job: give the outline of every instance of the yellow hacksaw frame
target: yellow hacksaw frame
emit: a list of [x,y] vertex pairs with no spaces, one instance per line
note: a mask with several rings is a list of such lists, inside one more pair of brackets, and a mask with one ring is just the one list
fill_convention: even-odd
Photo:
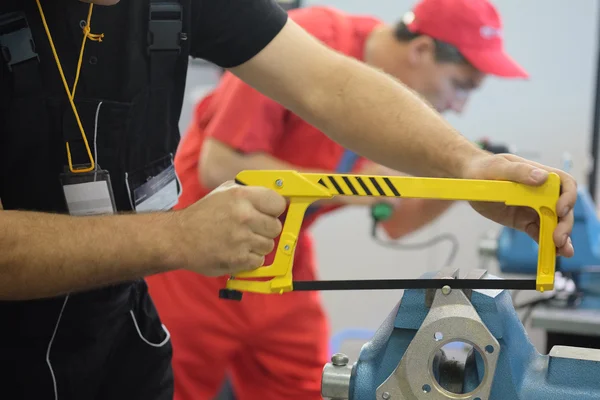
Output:
[[[545,183],[539,186],[532,186],[505,181],[410,177],[402,176],[382,176],[347,174],[300,173],[292,170],[245,170],[236,175],[236,182],[243,185],[260,186],[272,189],[289,200],[289,206],[273,263],[251,271],[234,274],[227,282],[226,288],[234,291],[268,294],[280,294],[293,290],[293,259],[298,237],[306,210],[314,201],[341,196],[367,196],[417,198],[487,202],[501,202],[509,206],[524,206],[532,208],[538,213],[540,220],[536,290],[543,292],[554,288],[556,253],[556,248],[553,241],[553,234],[558,222],[556,204],[560,194],[560,177],[552,172]],[[258,281],[251,278],[271,278]]]

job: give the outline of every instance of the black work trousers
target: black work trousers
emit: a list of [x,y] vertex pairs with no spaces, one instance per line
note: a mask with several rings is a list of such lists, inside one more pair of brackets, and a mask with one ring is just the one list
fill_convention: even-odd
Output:
[[73,294],[61,298],[37,302],[0,304],[0,316],[14,324],[2,324],[0,335],[0,399],[23,400],[173,400],[173,376],[171,366],[172,349],[168,331],[161,323],[149,295],[144,280],[131,283],[81,294]]

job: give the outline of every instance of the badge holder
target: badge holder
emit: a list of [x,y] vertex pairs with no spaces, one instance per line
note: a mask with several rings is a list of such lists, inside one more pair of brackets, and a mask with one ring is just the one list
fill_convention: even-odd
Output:
[[180,187],[173,162],[173,156],[169,155],[154,162],[142,169],[126,175],[126,182],[130,196],[131,203],[136,212],[166,211],[171,209],[177,204],[180,193]]
[[[60,175],[60,179],[62,186],[69,213],[73,216],[84,216],[114,214],[116,213],[116,206],[109,173],[108,171],[99,169],[83,173],[72,173],[67,166],[65,172]],[[73,166],[77,168],[82,166]]]

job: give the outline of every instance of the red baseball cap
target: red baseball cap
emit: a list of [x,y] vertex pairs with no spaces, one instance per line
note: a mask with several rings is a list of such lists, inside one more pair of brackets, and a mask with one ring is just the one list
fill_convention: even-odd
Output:
[[466,59],[476,68],[484,73],[497,76],[511,78],[528,78],[528,74],[520,65],[505,52],[503,44],[501,18],[495,7],[488,0],[422,0],[414,6],[413,10],[405,15],[403,20],[409,30],[415,33],[423,34],[455,46]]

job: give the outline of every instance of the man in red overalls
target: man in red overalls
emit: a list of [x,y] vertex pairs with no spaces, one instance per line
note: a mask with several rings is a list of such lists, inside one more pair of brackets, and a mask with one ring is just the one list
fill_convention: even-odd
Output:
[[[230,375],[238,400],[320,400],[320,380],[323,365],[328,361],[328,323],[317,292],[293,292],[278,296],[245,293],[242,302],[222,301],[217,294],[225,286],[226,278],[209,278],[185,271],[178,271],[148,277],[150,291],[162,319],[171,332],[174,351],[175,400],[210,400],[216,395],[225,376]],[[485,75],[508,77],[526,77],[527,73],[505,54],[502,47],[500,18],[492,5],[483,0],[440,2],[448,9],[440,9],[435,1],[423,0],[395,26],[387,26],[374,17],[350,15],[330,8],[314,7],[290,11],[290,16],[312,35],[338,51],[377,67],[396,77],[422,95],[436,110],[461,112],[470,93],[480,85]],[[177,208],[188,206],[220,184],[245,169],[291,169],[308,172],[322,171],[344,173],[391,174],[385,170],[348,151],[274,101],[259,93],[227,72],[217,88],[197,105],[194,118],[179,148],[175,164],[184,189]],[[369,204],[376,198],[360,197],[343,198],[316,204],[308,210],[295,253],[294,278],[300,280],[317,280],[313,244],[308,229],[318,216],[346,204]],[[390,237],[397,238],[413,231],[434,219],[448,208],[449,202],[406,198],[397,206],[393,218],[384,225]],[[272,263],[272,253],[265,263]]]

